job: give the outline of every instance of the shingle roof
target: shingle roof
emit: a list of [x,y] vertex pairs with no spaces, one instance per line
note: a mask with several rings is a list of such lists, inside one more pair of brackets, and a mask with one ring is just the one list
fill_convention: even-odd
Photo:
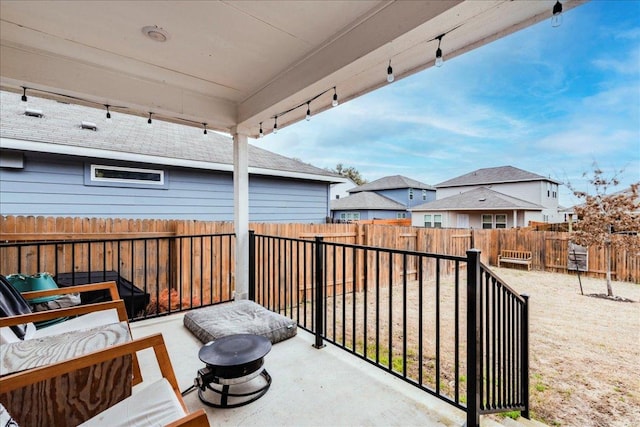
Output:
[[476,185],[485,185],[509,182],[519,182],[545,180],[560,184],[558,181],[511,166],[500,166],[502,167],[485,168],[479,169],[474,171],[440,183],[435,185],[436,188]]
[[484,187],[482,187],[459,194],[419,205],[412,208],[411,211],[429,211],[436,210],[441,211],[452,210],[477,210],[481,209],[490,210],[511,210],[515,209],[522,210],[544,210],[543,206],[503,194]]
[[[233,141],[230,137],[211,131],[205,136],[202,129],[154,119],[152,125],[146,124],[146,118],[113,112],[109,126],[105,122],[105,110],[70,104],[29,96],[29,107],[42,110],[45,116],[41,118],[24,116],[24,106],[20,105],[20,95],[10,92],[0,91],[0,137],[90,149],[105,150],[105,158],[109,158],[106,151],[129,153],[156,157],[158,164],[163,164],[169,159],[179,159],[227,165],[233,165]],[[284,171],[328,177],[337,177],[338,175],[328,171],[263,149],[249,144],[249,166],[277,171]],[[94,122],[98,128],[97,132],[81,129],[81,121]]]
[[331,200],[330,205],[330,210],[406,210],[406,206],[388,198],[373,192],[360,192],[344,198]]
[[411,188],[420,189],[435,190],[435,187],[412,179],[401,175],[396,175],[384,177],[379,179],[348,190],[348,192],[353,193],[368,191],[374,191],[394,189]]

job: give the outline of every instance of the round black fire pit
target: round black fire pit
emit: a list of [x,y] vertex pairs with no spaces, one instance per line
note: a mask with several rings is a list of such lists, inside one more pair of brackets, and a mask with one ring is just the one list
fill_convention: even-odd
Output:
[[[221,408],[231,408],[241,406],[251,402],[265,394],[271,383],[271,377],[263,367],[264,363],[264,357],[271,349],[271,342],[265,337],[249,334],[240,334],[227,336],[206,344],[199,350],[199,358],[206,364],[205,368],[199,370],[195,383],[199,388],[199,397],[202,402],[210,406]],[[214,400],[207,397],[207,391],[213,392]],[[263,380],[259,382],[252,380],[260,375]],[[236,386],[233,392],[230,391],[230,386]]]

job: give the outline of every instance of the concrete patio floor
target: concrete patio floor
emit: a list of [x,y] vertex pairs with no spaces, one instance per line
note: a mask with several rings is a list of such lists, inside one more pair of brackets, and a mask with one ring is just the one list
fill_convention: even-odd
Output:
[[[240,408],[222,409],[209,407],[200,402],[196,391],[187,394],[184,399],[190,410],[205,407],[211,426],[462,426],[465,421],[465,413],[330,344],[319,350],[313,347],[313,336],[305,331],[298,329],[297,337],[275,344],[265,358],[265,367],[273,379],[270,390],[258,400]],[[192,385],[198,369],[205,367],[198,357],[198,352],[202,345],[183,325],[183,313],[159,318],[131,323],[133,337],[137,338],[157,333],[163,334],[181,390],[185,390]],[[140,354],[140,362],[145,382],[137,387],[143,387],[159,375],[151,349]],[[483,418],[482,426],[499,425],[492,420]]]

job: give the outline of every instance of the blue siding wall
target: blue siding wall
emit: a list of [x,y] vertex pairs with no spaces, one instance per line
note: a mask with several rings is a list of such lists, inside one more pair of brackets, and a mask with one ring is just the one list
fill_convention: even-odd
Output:
[[[0,168],[0,215],[64,216],[83,217],[150,219],[185,219],[215,221],[233,221],[233,179],[231,173],[198,170],[183,168],[170,168],[165,166],[105,161],[25,152],[23,169]],[[249,190],[250,196],[250,221],[267,222],[324,222],[328,212],[328,199],[329,183],[257,176],[250,176]],[[168,188],[139,188],[84,185],[85,163],[94,163],[106,165],[160,169],[167,171]]]
[[381,190],[375,192],[384,196],[403,204],[407,206],[407,208],[411,208],[420,204],[435,200],[435,191],[430,190],[426,190],[426,199],[423,199],[422,193],[423,189],[413,189],[413,199],[409,200],[409,188],[402,188],[404,189]]
[[342,211],[333,211],[332,219],[337,220],[341,220],[341,213],[360,213],[360,220],[379,219],[397,219],[397,214],[400,212],[406,213],[409,219],[409,212],[403,211],[376,210],[344,210]]

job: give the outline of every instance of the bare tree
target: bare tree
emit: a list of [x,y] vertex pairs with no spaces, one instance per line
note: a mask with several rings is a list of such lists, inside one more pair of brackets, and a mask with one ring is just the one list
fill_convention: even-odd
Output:
[[[605,249],[605,254],[607,261],[606,279],[608,296],[613,296],[611,284],[611,256],[615,251],[622,250],[636,252],[640,251],[640,203],[638,196],[640,182],[633,184],[625,190],[609,194],[607,192],[610,188],[619,185],[618,173],[611,177],[604,176],[604,172],[595,163],[593,173],[589,181],[594,188],[596,194],[591,195],[583,191],[578,191],[569,184],[568,186],[576,197],[585,202],[575,207],[578,220],[572,233],[572,239],[575,243],[585,246],[594,246]],[[586,172],[583,176],[587,176]]]
[[358,170],[353,167],[344,167],[342,163],[337,164],[335,169],[328,169],[342,176],[350,178],[355,184],[360,185],[367,183],[367,180],[363,178]]

